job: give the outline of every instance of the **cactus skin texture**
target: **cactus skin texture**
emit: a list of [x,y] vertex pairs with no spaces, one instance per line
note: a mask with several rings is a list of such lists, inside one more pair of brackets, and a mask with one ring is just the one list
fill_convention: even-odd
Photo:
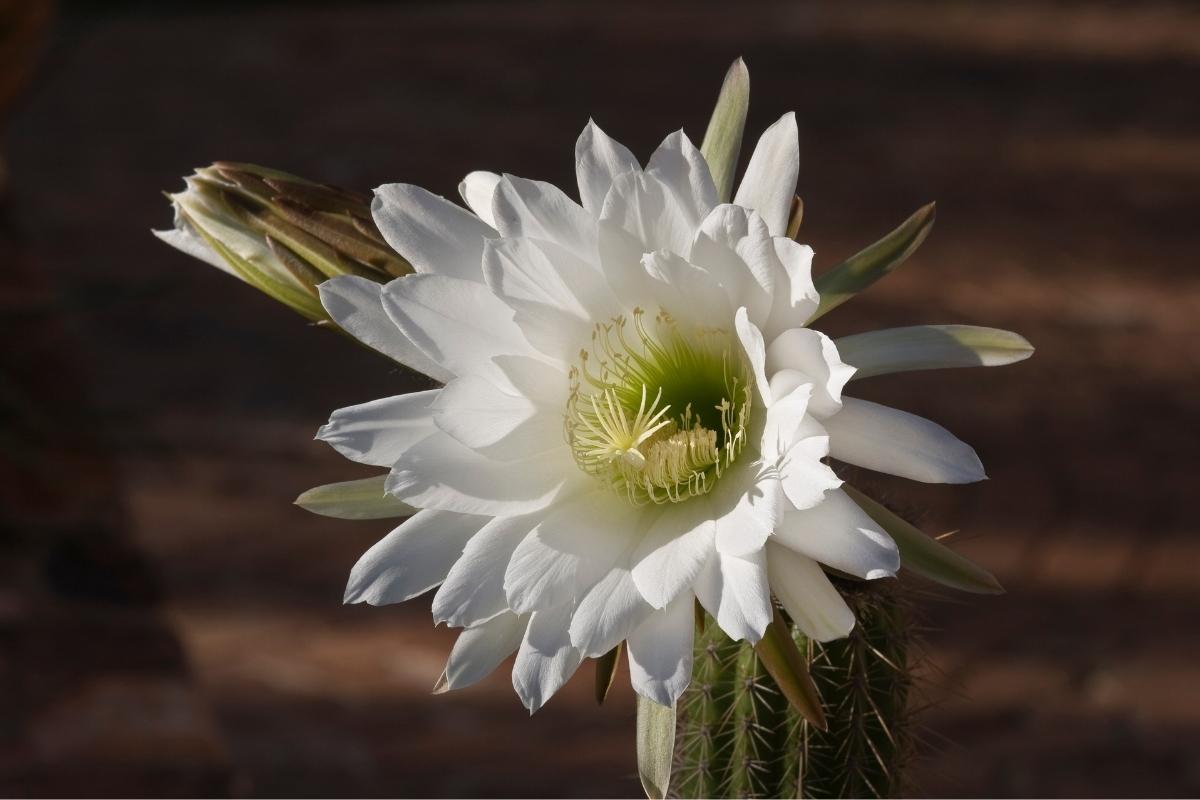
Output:
[[681,797],[810,798],[843,797],[893,797],[903,791],[903,768],[912,755],[912,744],[906,709],[912,681],[909,662],[910,610],[894,581],[865,583],[835,580],[859,621],[848,638],[822,644],[809,640],[793,626],[792,635],[809,662],[810,671],[822,697],[830,728],[826,733],[813,728],[792,709],[749,645],[730,641],[710,617],[697,637],[692,685],[680,700],[674,790]]

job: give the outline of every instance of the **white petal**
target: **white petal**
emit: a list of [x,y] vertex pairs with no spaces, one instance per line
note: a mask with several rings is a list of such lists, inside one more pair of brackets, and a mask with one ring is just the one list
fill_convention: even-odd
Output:
[[451,381],[440,393],[432,406],[432,417],[438,427],[468,447],[497,460],[509,461],[523,458],[555,448],[564,448],[561,408],[548,409],[513,391],[506,392],[480,376],[468,375]]
[[594,121],[590,120],[577,141],[575,150],[577,180],[583,207],[594,216],[598,217],[607,194],[615,177],[626,172],[640,169],[640,164],[630,151],[603,132]]
[[785,234],[792,201],[795,195],[799,166],[799,153],[798,132],[794,113],[789,112],[765,131],[757,144],[735,196],[735,204],[758,211],[766,222],[772,235],[781,236]]
[[581,346],[589,342],[595,321],[609,319],[618,313],[619,306],[599,269],[555,243],[522,238],[491,241],[485,251],[483,265],[486,280],[493,292],[515,311],[514,321],[534,348],[566,364],[574,361]]
[[335,278],[320,284],[318,288],[322,304],[336,324],[358,340],[394,360],[443,383],[454,377],[454,373],[430,358],[415,345],[394,323],[383,308],[382,288],[378,283],[362,277],[347,275]]
[[793,621],[808,637],[822,642],[844,637],[853,629],[855,622],[853,613],[816,562],[781,545],[770,543],[767,549],[768,568],[771,588]]
[[570,634],[572,642],[585,657],[596,657],[608,652],[627,637],[634,627],[654,610],[644,599],[633,582],[627,562],[619,564],[590,589],[577,606],[570,624]]
[[[619,176],[614,180],[601,212],[601,223],[611,223],[625,232],[638,245],[628,248],[638,254],[666,249],[683,256],[690,252],[692,239],[699,220],[693,219],[690,211],[682,206],[673,193],[654,173],[630,172]],[[615,260],[601,252],[606,272]]]
[[765,549],[761,549],[744,558],[715,551],[695,584],[696,597],[704,608],[714,617],[723,631],[735,640],[745,640],[755,643],[760,640],[773,615],[767,573]]
[[647,247],[641,239],[623,228],[620,221],[601,219],[598,225],[598,249],[603,275],[621,310],[628,311],[646,302],[645,298],[654,296],[655,287],[642,262],[643,254],[664,248]]
[[528,628],[519,649],[513,671],[513,685],[521,701],[531,713],[539,709],[576,671],[582,660],[581,652],[571,645],[568,627],[572,606],[566,604],[536,612],[531,616]]
[[712,494],[715,513],[715,548],[725,554],[747,557],[760,550],[783,514],[784,506],[784,495],[776,469],[760,462],[738,463],[721,477]]
[[695,619],[693,610],[694,596],[688,591],[676,598],[666,609],[653,613],[628,637],[628,655],[632,687],[641,695],[664,706],[672,706],[690,683],[692,672]]
[[766,413],[759,450],[763,460],[770,464],[775,464],[792,446],[805,421],[813,386],[802,380],[785,392],[776,392],[778,382],[773,378],[770,384],[775,400]]
[[585,261],[594,261],[596,257],[596,219],[559,189],[549,183],[504,175],[497,187],[493,202],[493,211],[498,229],[505,238],[532,238],[553,242],[567,249]]
[[586,590],[610,571],[638,533],[639,511],[606,487],[593,488],[569,500],[558,503],[517,547],[509,564],[504,582],[510,608],[519,613],[565,604],[573,605]]
[[819,305],[819,294],[815,288],[811,274],[811,266],[814,254],[812,248],[784,237],[774,237],[773,244],[780,268],[776,271],[773,304],[769,320],[763,331],[769,338],[773,338],[784,330],[804,326],[816,311]]
[[441,511],[423,510],[411,517],[369,549],[352,568],[344,598],[345,603],[365,602],[376,606],[405,601],[426,591],[442,582],[468,540],[488,521],[486,517]]
[[783,369],[795,370],[807,377],[814,385],[814,390],[808,409],[819,418],[824,418],[836,413],[841,407],[841,395],[843,388],[855,372],[855,368],[842,362],[834,341],[821,332],[806,328],[794,328],[781,332],[766,349],[766,371],[770,376]]
[[581,475],[565,446],[560,453],[552,451],[517,460],[498,462],[472,450],[440,430],[408,449],[398,461],[388,478],[387,489],[390,494],[416,507],[498,516],[529,513],[545,507],[553,500],[568,480]]
[[830,435],[830,455],[839,460],[862,467],[923,482],[957,484],[975,482],[986,478],[981,462],[973,449],[942,427],[922,417],[859,399],[843,398],[843,410],[823,422]]
[[435,688],[434,693],[464,688],[477,682],[488,675],[518,648],[525,634],[528,620],[515,614],[505,613],[479,625],[468,629],[459,635],[451,651],[442,677]]
[[901,565],[896,544],[871,518],[839,488],[826,493],[822,502],[806,510],[787,512],[776,531],[774,540],[801,554],[846,573],[870,580],[894,576]]
[[746,307],[740,307],[735,315],[735,326],[739,339],[748,358],[754,375],[760,398],[763,402],[765,407],[770,407],[772,400],[770,385],[765,372],[765,347],[760,330],[748,318]]
[[669,135],[652,155],[647,165],[646,172],[657,178],[668,188],[694,229],[720,201],[706,160],[681,129]]
[[825,430],[809,416],[798,432],[797,440],[789,449],[780,465],[781,483],[791,505],[797,509],[808,509],[822,502],[829,491],[840,487],[843,483],[829,465],[821,461],[829,454],[829,438]]
[[717,207],[703,219],[691,245],[689,260],[708,271],[727,293],[733,306],[746,306],[751,321],[758,325],[766,323],[772,306],[777,274],[782,278],[782,268],[777,259],[774,243],[763,220],[755,212],[726,203]]
[[554,306],[568,313],[587,319],[608,317],[616,312],[616,300],[611,294],[596,264],[582,259],[564,247],[553,242],[522,238],[504,238],[491,241],[485,250],[483,266],[488,285],[498,296],[507,301],[535,302]]
[[430,409],[431,402],[440,394],[438,389],[376,400],[334,411],[328,423],[319,429],[316,438],[329,444],[345,457],[359,463],[391,467],[408,448],[436,431]]
[[544,407],[555,408],[563,408],[569,394],[569,380],[558,367],[529,356],[496,356],[493,360],[513,388],[522,395],[529,398]]
[[497,235],[492,227],[475,215],[442,197],[410,184],[387,184],[376,189],[372,207],[372,216],[388,244],[412,264],[417,273],[432,273],[482,283],[481,259],[484,240]]
[[437,275],[413,275],[390,282],[383,288],[383,305],[391,319],[427,356],[457,375],[477,373],[488,377],[498,384],[505,379],[491,359],[498,355],[534,355],[533,351],[512,318],[512,310],[500,300],[483,284]]
[[634,554],[632,576],[641,594],[653,607],[661,609],[692,586],[713,552],[715,529],[710,498],[706,495],[693,498],[683,503],[670,505],[663,509],[639,544]]
[[544,515],[537,513],[516,517],[501,517],[490,520],[467,543],[460,557],[451,568],[433,600],[432,609],[435,623],[444,622],[455,627],[476,625],[508,609],[503,583],[508,564],[516,547]]
[[186,219],[177,214],[175,222],[176,228],[165,230],[152,230],[152,234],[162,241],[192,257],[196,258],[229,274],[238,277],[236,273],[222,257],[213,250],[205,240]]
[[645,254],[641,259],[643,267],[652,279],[651,285],[659,308],[667,310],[675,320],[686,326],[709,328],[714,327],[714,320],[728,320],[734,311],[727,294],[706,271],[692,264],[681,256],[666,250]]
[[484,222],[493,228],[496,226],[492,210],[493,197],[500,178],[499,174],[485,171],[475,171],[467,175],[459,185],[460,194],[469,209]]

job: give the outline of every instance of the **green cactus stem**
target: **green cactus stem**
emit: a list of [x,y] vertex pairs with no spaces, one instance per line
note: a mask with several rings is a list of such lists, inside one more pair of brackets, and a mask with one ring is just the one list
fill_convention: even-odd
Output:
[[859,622],[847,638],[824,644],[809,640],[793,626],[791,634],[809,663],[810,672],[823,698],[829,731],[820,731],[799,716],[786,699],[750,645],[730,641],[709,618],[697,638],[692,685],[680,700],[674,790],[681,797],[814,798],[837,797],[890,797],[899,794],[912,748],[906,709],[911,682],[909,656],[911,629],[908,607],[896,582],[837,582]]

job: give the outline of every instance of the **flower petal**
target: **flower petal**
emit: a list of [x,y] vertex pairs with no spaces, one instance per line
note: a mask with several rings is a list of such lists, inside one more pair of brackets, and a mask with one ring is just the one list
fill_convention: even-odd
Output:
[[468,447],[497,460],[508,461],[523,458],[555,448],[563,448],[561,409],[545,409],[514,391],[505,392],[481,376],[467,375],[451,381],[438,395],[432,406],[432,417],[438,427]]
[[[694,232],[699,221],[692,218],[690,211],[681,205],[672,191],[657,175],[647,172],[628,172],[615,178],[601,210],[600,222],[612,224],[625,232],[637,245],[625,247],[639,254],[665,249],[684,256],[689,253]],[[615,260],[601,253],[606,272]]]
[[390,282],[383,288],[383,305],[389,317],[428,357],[457,375],[479,373],[499,384],[504,383],[504,376],[491,359],[498,355],[535,355],[518,326],[512,320],[512,310],[494,295],[484,284],[438,275],[413,275]]
[[628,653],[631,681],[634,689],[644,697],[665,706],[672,706],[691,682],[695,620],[693,608],[695,598],[690,591],[675,598],[665,609],[653,613],[628,636]]
[[571,644],[568,628],[572,605],[564,604],[532,613],[524,639],[519,648],[512,675],[514,688],[522,702],[531,714],[540,708],[574,673],[582,661],[582,653]]
[[470,686],[488,675],[519,647],[526,631],[529,619],[510,613],[505,613],[464,631],[459,635],[451,651],[443,674],[434,690],[435,694]]
[[[800,382],[786,392],[774,392],[775,403],[766,411],[759,449],[762,459],[769,464],[776,464],[788,451],[797,440],[798,435],[805,423],[807,411],[813,388],[811,383]],[[774,378],[771,383],[772,391],[777,387]]]
[[707,162],[683,131],[679,130],[667,136],[651,157],[647,165],[646,172],[660,180],[669,190],[690,221],[693,230],[720,201]]
[[487,521],[487,517],[424,509],[411,517],[369,549],[352,568],[344,599],[346,603],[365,602],[375,606],[401,602],[421,594],[442,582],[466,543]]
[[692,264],[681,256],[666,249],[643,255],[641,262],[647,274],[652,278],[651,285],[658,307],[667,310],[675,320],[689,326],[704,328],[713,327],[713,320],[728,320],[734,309],[727,294],[706,271]]
[[744,558],[715,551],[695,583],[695,593],[702,606],[715,618],[722,630],[734,640],[746,640],[752,643],[759,641],[773,617],[767,575],[766,550],[761,549]]
[[329,444],[345,457],[356,462],[370,465],[391,467],[409,447],[436,431],[430,407],[441,390],[430,390],[380,399],[336,410],[330,417],[330,421],[319,429],[316,438]]
[[551,451],[512,461],[497,461],[472,450],[440,430],[418,443],[404,453],[388,476],[387,489],[390,494],[416,507],[498,516],[529,513],[545,507],[556,497],[570,478],[580,474],[566,447],[561,454]]
[[605,278],[596,267],[556,243],[522,238],[506,238],[490,242],[485,249],[483,267],[486,281],[494,293],[515,311],[514,320],[528,341],[540,351],[562,362],[569,363],[573,361],[581,345],[589,342],[595,320],[606,320],[618,314],[619,304],[609,289]]
[[816,562],[779,544],[770,543],[767,548],[767,561],[771,588],[788,614],[805,635],[817,641],[824,642],[846,636],[854,628],[855,620],[853,613]]
[[639,511],[618,497],[606,487],[596,487],[554,506],[547,515],[517,547],[509,564],[504,582],[510,608],[519,613],[565,604],[574,605],[584,592],[610,571],[638,533]]
[[345,275],[321,283],[318,288],[322,304],[336,324],[356,339],[403,365],[443,382],[454,377],[454,373],[432,360],[403,333],[385,312],[382,299],[382,287],[376,282],[357,276]]
[[528,515],[490,519],[467,543],[461,555],[451,568],[433,600],[432,610],[435,623],[444,622],[455,627],[477,625],[508,609],[503,583],[506,570],[513,553],[519,543],[543,517],[543,512]]
[[766,351],[761,332],[748,318],[746,307],[740,307],[735,315],[735,327],[740,341],[746,354],[749,359],[759,393],[765,407],[769,408],[773,400],[769,383],[765,370]]
[[808,509],[822,502],[830,490],[837,489],[843,483],[829,465],[821,461],[829,454],[829,437],[823,427],[811,417],[807,417],[797,431],[796,440],[788,450],[779,468],[783,488],[789,502],[795,509]]
[[578,140],[575,147],[577,180],[583,207],[595,217],[599,216],[606,196],[615,177],[626,172],[640,170],[640,165],[635,156],[625,147],[604,133],[593,121],[589,120]]
[[484,222],[495,229],[496,225],[492,210],[492,205],[496,187],[500,180],[500,176],[495,173],[484,171],[476,171],[468,174],[459,185],[460,194],[469,209]]
[[871,518],[839,488],[826,493],[823,502],[806,510],[786,512],[773,540],[801,554],[846,573],[870,580],[894,576],[901,565],[897,545]]
[[854,374],[855,368],[844,363],[833,340],[821,332],[805,328],[794,328],[781,332],[766,349],[766,373],[772,376],[781,369],[795,370],[808,378],[815,385],[808,411],[821,419],[836,413],[841,407],[841,390]]
[[554,242],[570,251],[577,257],[590,262],[596,260],[596,219],[558,188],[549,183],[521,178],[505,174],[497,187],[493,202],[493,211],[498,229],[503,236],[509,238],[531,238]]
[[830,435],[830,455],[839,460],[862,467],[923,482],[957,484],[975,482],[986,478],[981,462],[973,449],[937,424],[918,416],[870,402],[851,398],[843,398],[843,409],[823,422]]
[[474,214],[443,198],[413,184],[385,184],[376,189],[371,208],[373,218],[388,244],[412,264],[417,273],[432,273],[482,283],[480,264],[484,241],[496,235],[492,227]]
[[712,492],[713,505],[716,514],[714,543],[717,550],[725,554],[746,557],[760,550],[782,516],[784,508],[784,495],[777,471],[771,466],[758,462],[737,464],[723,475]]
[[635,550],[633,561],[632,577],[641,594],[651,606],[661,609],[692,586],[713,552],[715,531],[711,500],[706,494],[679,504],[672,504],[663,509]]
[[795,195],[799,168],[799,154],[798,131],[794,112],[788,112],[764,132],[757,144],[735,196],[734,204],[758,211],[765,221],[772,235],[781,236],[785,234],[792,200]]
[[195,229],[191,223],[176,211],[175,228],[163,230],[152,230],[151,233],[162,241],[186,254],[198,259],[231,275],[239,277],[237,273],[229,265],[205,240]]
[[762,218],[754,212],[735,205],[719,205],[703,219],[691,243],[689,260],[709,272],[713,280],[722,286],[734,307],[746,306],[751,321],[758,325],[767,322],[777,281],[776,276],[784,271],[776,256],[774,243]]
[[630,633],[653,609],[643,598],[632,580],[627,558],[612,569],[585,594],[575,610],[570,623],[571,641],[585,657],[596,657],[604,654],[628,637]]
[[772,307],[769,319],[763,332],[771,339],[784,330],[804,326],[818,308],[820,299],[811,275],[811,266],[814,254],[812,248],[782,236],[773,238],[773,245],[780,269],[775,273],[775,287]]
[[[601,219],[598,224],[598,246],[601,270],[613,296],[617,299],[619,308],[623,311],[629,311],[645,302],[645,298],[654,296],[654,285],[642,262],[643,254],[670,248],[648,247],[640,238],[621,227],[621,220]],[[623,176],[617,181],[624,182]]]
[[527,356],[497,356],[492,359],[514,390],[544,407],[561,408],[565,403],[569,394],[569,381],[559,368],[536,358]]

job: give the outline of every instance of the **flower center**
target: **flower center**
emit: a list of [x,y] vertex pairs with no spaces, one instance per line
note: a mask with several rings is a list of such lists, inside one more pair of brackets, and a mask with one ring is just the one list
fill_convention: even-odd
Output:
[[633,336],[628,336],[629,320],[623,316],[594,327],[591,348],[580,351],[580,364],[571,370],[571,391],[566,414],[566,434],[576,461],[582,470],[603,480],[636,505],[682,501],[708,492],[745,447],[751,406],[750,373],[730,332],[712,327],[683,332],[667,312],[660,312],[648,328],[642,308],[632,313]]

